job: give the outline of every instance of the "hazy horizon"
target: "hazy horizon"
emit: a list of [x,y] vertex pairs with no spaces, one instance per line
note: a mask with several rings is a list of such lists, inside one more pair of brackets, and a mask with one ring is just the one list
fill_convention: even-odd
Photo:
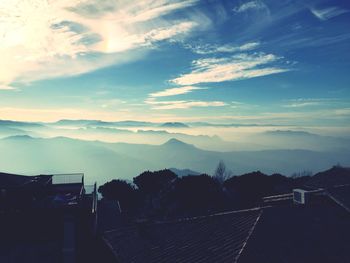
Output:
[[258,170],[268,174],[279,173],[289,176],[293,174],[308,171],[315,173],[326,169],[337,164],[350,166],[350,138],[346,132],[346,126],[339,130],[335,128],[328,130],[318,127],[260,126],[216,125],[208,123],[141,123],[133,121],[127,122],[107,122],[80,120],[76,121],[65,120],[55,123],[29,123],[6,121],[0,121],[0,151],[4,153],[0,161],[1,172],[24,174],[28,175],[84,172],[86,176],[86,182],[92,183],[96,181],[100,184],[115,178],[121,178],[129,180],[146,170],[156,170],[168,168],[187,169],[200,173],[213,174],[217,164],[222,160],[233,174],[237,175]]

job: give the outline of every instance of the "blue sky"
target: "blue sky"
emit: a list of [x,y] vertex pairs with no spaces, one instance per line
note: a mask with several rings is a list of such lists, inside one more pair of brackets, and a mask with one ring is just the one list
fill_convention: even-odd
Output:
[[93,0],[64,0],[55,2],[36,0],[3,0],[0,6],[0,118],[31,121],[53,121],[61,119],[141,120],[154,121],[204,121],[224,123],[247,123],[321,126],[328,125],[344,127],[350,125],[350,1],[267,1],[257,0],[249,1],[143,0],[137,1]]

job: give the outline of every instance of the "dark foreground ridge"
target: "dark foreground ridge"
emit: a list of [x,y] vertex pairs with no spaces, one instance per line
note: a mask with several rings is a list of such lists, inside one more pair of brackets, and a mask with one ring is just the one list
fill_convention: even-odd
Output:
[[[26,176],[0,174],[0,225],[1,229],[0,244],[0,263],[27,262],[63,262],[67,263],[80,262],[141,262],[232,262],[237,263],[254,262],[285,263],[304,262],[349,262],[350,256],[350,178],[349,169],[338,166],[312,176],[308,176],[290,181],[278,175],[267,176],[257,172],[238,177],[231,178],[216,184],[207,176],[189,176],[178,179],[171,171],[145,172],[134,179],[138,186],[137,191],[125,182],[116,182],[103,185],[106,196],[97,202],[97,188],[84,185],[84,174]],[[205,194],[221,196],[215,191],[219,186],[225,189],[223,193],[230,196],[229,201],[235,200],[234,206],[218,204],[215,208],[211,198],[205,198]],[[122,199],[136,194],[146,199],[138,212],[134,207],[136,200]],[[161,206],[169,198],[174,200],[165,203],[168,206],[179,206],[163,212]],[[179,193],[192,193],[192,199],[181,200]],[[254,193],[259,193],[251,199],[249,185]],[[150,183],[149,179],[155,180],[154,184]],[[151,209],[152,213],[147,213],[147,209]],[[295,185],[298,189],[291,189]],[[209,206],[203,205],[207,201]],[[202,186],[195,184],[201,182]],[[117,193],[112,191],[119,189]]]

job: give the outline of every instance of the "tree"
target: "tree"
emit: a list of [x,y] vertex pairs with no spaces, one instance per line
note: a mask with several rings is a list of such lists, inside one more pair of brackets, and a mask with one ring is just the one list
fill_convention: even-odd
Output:
[[113,180],[102,185],[98,188],[98,192],[102,194],[103,198],[105,198],[109,200],[113,200],[118,201],[120,205],[122,210],[126,212],[133,213],[137,207],[137,193],[134,187],[129,183],[123,180],[116,179],[118,180]]
[[222,160],[221,160],[218,165],[214,173],[213,177],[222,185],[225,181],[231,177],[232,177],[232,172],[230,170],[226,170],[226,166]]
[[187,176],[177,179],[174,185],[173,192],[173,200],[180,211],[186,214],[205,214],[209,212],[217,211],[223,209],[225,202],[225,196],[220,185],[217,180],[210,176],[205,174],[200,175],[192,176]]
[[301,172],[296,172],[291,175],[292,178],[304,177],[307,176],[309,177],[313,175],[313,172],[308,170],[305,170]]
[[142,193],[147,194],[153,195],[157,194],[167,185],[177,178],[176,174],[170,170],[166,169],[162,170],[153,172],[149,171],[144,172],[138,176],[132,179],[134,183]]

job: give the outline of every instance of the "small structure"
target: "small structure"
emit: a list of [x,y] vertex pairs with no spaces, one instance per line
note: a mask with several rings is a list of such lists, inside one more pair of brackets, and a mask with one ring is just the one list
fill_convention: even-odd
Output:
[[294,204],[298,204],[305,205],[318,200],[316,197],[320,195],[324,195],[326,194],[324,189],[320,188],[319,189],[313,190],[295,189],[293,191],[293,200]]
[[311,194],[307,191],[302,189],[294,189],[293,192],[293,202],[297,204],[300,204],[305,205],[309,199],[310,195]]

